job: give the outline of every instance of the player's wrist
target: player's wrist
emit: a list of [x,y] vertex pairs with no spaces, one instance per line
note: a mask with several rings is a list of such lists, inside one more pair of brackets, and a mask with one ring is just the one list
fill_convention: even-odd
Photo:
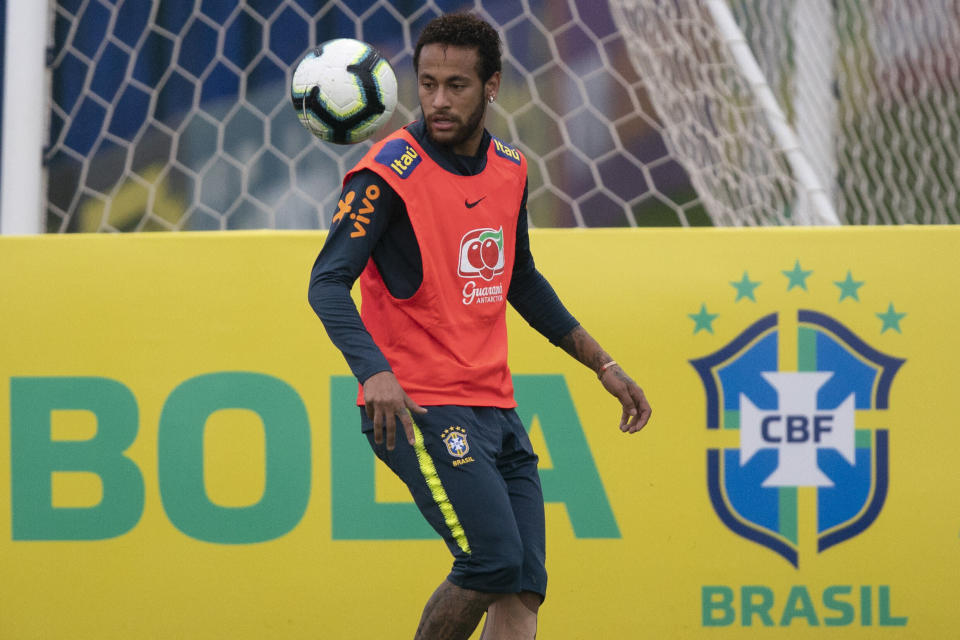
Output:
[[603,380],[604,375],[614,367],[618,366],[615,360],[610,360],[610,361],[602,365],[598,368],[597,373],[598,380]]

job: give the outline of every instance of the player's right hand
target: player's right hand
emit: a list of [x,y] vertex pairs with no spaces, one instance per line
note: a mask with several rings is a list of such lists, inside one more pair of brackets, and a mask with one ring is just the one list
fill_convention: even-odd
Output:
[[409,444],[414,445],[414,431],[410,411],[420,414],[426,413],[426,409],[420,406],[407,395],[391,371],[382,371],[368,378],[363,384],[363,391],[366,414],[373,421],[374,431],[374,440],[376,444],[382,444],[386,441],[387,450],[394,450],[396,439],[396,421],[400,420]]

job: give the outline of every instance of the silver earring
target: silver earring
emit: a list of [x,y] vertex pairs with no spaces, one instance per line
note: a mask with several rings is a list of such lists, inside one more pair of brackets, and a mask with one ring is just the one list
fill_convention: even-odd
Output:
[[489,98],[489,103],[494,103],[495,99],[493,95],[490,95]]

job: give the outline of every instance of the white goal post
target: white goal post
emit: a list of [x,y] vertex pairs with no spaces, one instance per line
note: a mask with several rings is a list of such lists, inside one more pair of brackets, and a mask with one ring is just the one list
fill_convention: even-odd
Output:
[[43,180],[42,155],[45,142],[46,126],[45,114],[49,104],[47,93],[46,52],[49,28],[47,5],[45,1],[27,2],[8,1],[4,3],[6,8],[3,60],[3,106],[2,111],[3,143],[0,161],[0,235],[32,235],[44,232]]
[[743,34],[735,21],[725,0],[704,0],[720,34],[755,98],[776,142],[780,146],[797,183],[798,191],[798,203],[796,207],[796,221],[801,224],[814,224],[837,225],[839,220],[825,188],[820,182],[807,155],[767,82]]

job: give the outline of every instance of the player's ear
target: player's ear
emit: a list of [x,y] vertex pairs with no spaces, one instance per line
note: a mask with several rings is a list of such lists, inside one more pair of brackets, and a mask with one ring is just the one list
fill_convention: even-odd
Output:
[[486,81],[484,88],[486,100],[491,103],[496,100],[499,90],[501,74],[498,70]]

